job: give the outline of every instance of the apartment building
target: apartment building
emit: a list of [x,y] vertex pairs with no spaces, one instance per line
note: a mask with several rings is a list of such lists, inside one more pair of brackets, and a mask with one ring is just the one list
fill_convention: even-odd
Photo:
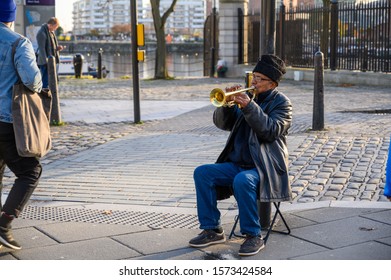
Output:
[[73,33],[76,35],[83,35],[90,34],[91,30],[95,30],[99,32],[99,34],[106,35],[110,34],[112,26],[123,24],[130,24],[130,0],[78,0],[73,5]]
[[[90,34],[93,29],[101,35],[107,35],[111,34],[111,28],[117,25],[130,24],[130,0],[78,0],[73,5],[73,33],[78,36]],[[166,34],[183,34],[191,35],[197,32],[202,32],[206,15],[205,1],[193,0],[178,0],[175,9],[166,22]],[[138,23],[144,23],[146,35],[154,33],[154,28],[150,0],[137,0],[137,9]],[[172,0],[161,0],[160,4],[161,14],[169,8]]]

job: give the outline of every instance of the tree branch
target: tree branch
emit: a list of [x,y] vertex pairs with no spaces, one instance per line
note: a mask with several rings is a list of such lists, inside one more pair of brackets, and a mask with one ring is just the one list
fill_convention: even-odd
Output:
[[163,14],[162,21],[164,25],[169,15],[173,12],[174,12],[174,7],[176,4],[177,0],[173,0],[173,1],[170,6],[168,10],[167,8],[167,11]]

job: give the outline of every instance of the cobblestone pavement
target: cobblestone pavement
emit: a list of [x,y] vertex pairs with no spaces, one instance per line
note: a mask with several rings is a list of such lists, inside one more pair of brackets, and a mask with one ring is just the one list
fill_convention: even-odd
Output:
[[[194,193],[191,175],[195,165],[214,161],[224,144],[227,134],[216,129],[211,122],[211,116],[214,109],[212,105],[166,120],[148,121],[139,125],[128,122],[93,124],[77,122],[58,127],[52,127],[53,139],[53,150],[43,159],[43,163],[48,165],[49,178],[42,183],[35,194],[35,199],[57,199],[62,200],[113,203],[174,206],[195,208]],[[325,131],[312,131],[313,84],[307,82],[283,81],[279,88],[293,101],[293,123],[288,140],[297,144],[290,152],[290,175],[295,202],[302,203],[327,200],[366,201],[385,201],[382,192],[384,183],[385,165],[391,132],[391,89],[382,87],[369,87],[349,85],[325,85]],[[171,100],[179,101],[202,100],[207,99],[211,90],[215,87],[223,88],[234,83],[242,83],[240,79],[187,78],[167,81],[144,80],[140,82],[140,90],[141,100]],[[104,100],[108,99],[127,100],[132,99],[132,86],[130,80],[64,80],[60,82],[60,101],[64,99],[73,99]],[[86,171],[85,185],[94,185],[94,191],[84,190],[81,178],[75,178],[69,185],[75,184],[82,193],[59,189],[60,180],[61,174],[69,173],[83,167],[92,169]],[[93,161],[85,151],[106,144],[117,143],[115,150],[109,150],[102,155],[102,162]],[[129,155],[123,155],[120,146],[129,148],[129,143],[125,141],[120,143],[121,139],[132,141],[132,162],[139,162],[135,165],[129,163]],[[100,185],[112,171],[117,172],[116,182],[107,186]],[[121,160],[111,167],[103,161],[113,153]],[[141,176],[146,171],[156,174],[148,178]],[[118,188],[118,182],[129,187],[129,189]],[[161,165],[171,172],[162,173]],[[232,201],[225,204],[227,209],[232,206]],[[108,195],[102,196],[103,187]],[[154,152],[163,149],[165,154]],[[121,163],[127,168],[120,168]]]

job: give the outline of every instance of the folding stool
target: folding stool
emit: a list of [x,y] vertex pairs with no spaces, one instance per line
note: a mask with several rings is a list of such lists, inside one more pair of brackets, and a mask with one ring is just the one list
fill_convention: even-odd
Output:
[[[292,232],[291,231],[288,225],[279,208],[281,202],[273,202],[273,204],[275,208],[275,212],[269,227],[266,235],[263,239],[265,244],[266,244],[268,239],[271,232],[281,233],[282,234],[288,235]],[[273,230],[277,217],[279,215],[284,224],[287,231],[283,231]],[[229,239],[231,239],[233,235],[237,237],[245,237],[243,236],[235,233],[236,228],[239,221],[239,215],[236,215],[234,220],[234,224],[232,228],[231,232],[229,236]]]

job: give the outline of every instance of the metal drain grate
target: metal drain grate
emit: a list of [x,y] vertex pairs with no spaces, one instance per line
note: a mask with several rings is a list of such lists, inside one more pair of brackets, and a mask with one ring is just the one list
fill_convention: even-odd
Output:
[[132,225],[147,226],[153,228],[178,228],[195,229],[199,227],[197,216],[186,214],[171,214],[165,213],[145,212],[123,211],[92,210],[90,209],[66,208],[45,207],[27,206],[21,214],[21,218],[37,220],[45,220],[67,222],[81,222],[98,223],[115,224]]

